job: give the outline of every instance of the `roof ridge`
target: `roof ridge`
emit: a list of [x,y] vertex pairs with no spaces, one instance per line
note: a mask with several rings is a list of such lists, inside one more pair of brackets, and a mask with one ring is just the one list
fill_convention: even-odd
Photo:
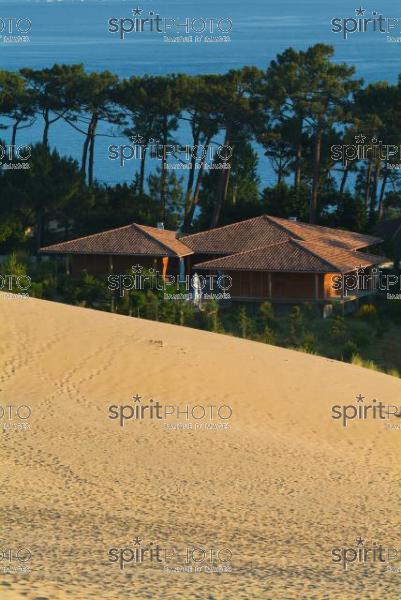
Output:
[[105,230],[95,233],[89,234],[60,242],[46,246],[40,248],[40,250],[45,250],[54,246],[57,246],[86,239],[95,237],[112,232],[132,227],[136,223],[130,223],[130,224],[112,228],[107,230]]
[[339,266],[332,263],[325,258],[314,252],[308,248],[304,248],[303,245],[305,243],[309,243],[304,240],[298,240],[292,239],[294,240],[290,240],[299,247],[300,246],[306,251],[317,258],[325,263],[331,268],[332,268],[336,271],[340,271],[341,273],[341,268],[339,268]]
[[333,250],[333,252],[340,252],[349,254],[355,257],[369,257],[386,258],[385,255],[376,254],[369,252],[362,252],[358,249],[355,249],[337,246],[333,246],[329,243],[324,242],[306,241],[300,240],[299,243],[308,245],[309,244],[315,245],[320,246],[318,245],[326,246]]
[[161,233],[167,233],[176,234],[176,231],[168,229],[160,229],[157,227],[152,226],[144,224],[140,224],[134,223],[138,226],[142,228],[152,229]]
[[[256,248],[245,250],[240,251],[242,252],[237,252],[230,254],[226,254],[222,256],[220,256],[214,259],[211,259],[211,261],[226,258],[247,254],[261,250],[289,243],[292,239],[288,239],[283,241],[277,242],[256,247]],[[204,262],[208,262],[210,261],[202,261]]]
[[332,245],[332,240],[319,240],[314,239],[310,240],[297,240],[302,243],[309,244],[327,246],[339,249],[350,252],[353,252],[357,251],[352,248],[349,248]]
[[205,229],[207,230],[197,232],[192,234],[188,234],[183,236],[177,239],[181,240],[187,237],[193,237],[213,231],[224,229],[237,225],[251,221],[253,221],[259,219],[268,217],[268,215],[264,214],[254,217],[238,221],[225,225],[213,228]]
[[[357,236],[366,237],[378,240],[382,239],[377,236],[365,233],[358,232],[341,228],[334,227],[330,227],[325,225],[321,225],[317,224],[307,223],[303,221],[295,221],[290,221],[296,225],[305,226],[314,229],[329,232],[333,231],[334,232],[338,232],[341,234]],[[286,219],[282,217],[278,217],[271,215],[266,215],[270,218],[285,221]],[[282,225],[284,228],[286,226]]]
[[273,223],[275,226],[279,227],[285,231],[289,236],[292,240],[292,238],[297,235],[281,223],[277,223],[276,224],[275,219],[279,219],[280,221],[285,219],[279,217],[275,217],[270,215],[264,215],[266,219]]
[[135,223],[131,224],[142,232],[142,233],[153,241],[154,241],[165,250],[169,251],[167,252],[172,252],[178,256],[177,252],[153,236],[145,230],[142,228],[148,226],[143,226],[139,224]]
[[[299,243],[305,243],[304,240],[298,240],[290,238],[287,240],[261,246],[255,248],[218,257],[209,261],[202,261],[205,262],[213,262],[216,260],[235,257],[240,256],[245,254],[249,254],[261,250],[271,248],[276,246],[280,246],[286,244],[291,243],[295,244],[299,246]],[[323,261],[331,267],[336,267],[325,259],[314,253],[307,248],[301,248]]]

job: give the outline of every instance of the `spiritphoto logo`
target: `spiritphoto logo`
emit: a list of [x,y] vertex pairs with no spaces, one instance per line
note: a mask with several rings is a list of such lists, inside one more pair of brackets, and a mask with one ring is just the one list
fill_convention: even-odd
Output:
[[331,406],[331,418],[339,422],[344,427],[348,427],[350,421],[364,421],[371,420],[388,421],[394,419],[401,419],[401,405],[395,405],[386,404],[373,398],[371,402],[365,402],[366,398],[361,394],[355,397],[356,403],[352,404],[336,405]]
[[331,279],[331,285],[333,290],[341,293],[345,297],[363,292],[369,293],[378,292],[387,293],[387,299],[401,299],[401,279],[399,275],[395,273],[391,273],[384,271],[378,267],[367,268],[359,266],[349,273],[343,274],[333,275]]
[[333,548],[331,553],[332,557],[332,563],[341,564],[343,570],[347,570],[350,565],[378,565],[387,566],[386,572],[394,571],[394,567],[391,567],[389,563],[401,563],[401,548],[386,547],[376,542],[368,543],[360,536],[355,541],[354,545],[346,547],[337,547]]
[[331,20],[332,32],[336,34],[340,34],[343,39],[347,40],[350,35],[367,33],[385,35],[387,42],[401,42],[401,37],[395,37],[391,34],[401,34],[401,17],[393,17],[385,16],[375,9],[371,13],[366,9],[361,6],[354,10],[355,16],[349,17],[336,17]]
[[0,299],[14,300],[17,299],[25,299],[29,297],[29,290],[31,286],[32,282],[30,277],[26,275],[0,274],[0,291],[6,293],[0,294]]
[[[231,405],[206,405],[200,404],[194,405],[162,404],[158,400],[150,399],[146,402],[142,402],[143,398],[137,393],[129,404],[113,404],[108,407],[108,419],[116,421],[120,428],[124,428],[127,422],[148,420],[162,422],[166,428],[176,428],[180,422],[183,429],[226,429],[227,422],[231,419],[233,412]],[[190,422],[191,421],[195,422],[194,426]],[[220,424],[215,422],[220,420]]]
[[[218,275],[183,275],[163,274],[152,268],[145,271],[141,265],[133,265],[131,268],[132,274],[128,273],[124,274],[112,274],[107,277],[108,287],[111,291],[118,292],[120,297],[123,297],[126,291],[143,291],[148,289],[165,292],[165,300],[178,299],[173,296],[184,297],[186,300],[215,299],[213,292],[218,292],[214,295],[221,295],[221,299],[228,299],[231,297],[227,292],[232,288],[232,277],[224,274]],[[181,294],[183,287],[188,294]],[[173,294],[175,290],[178,294]]]
[[0,167],[4,170],[22,170],[30,168],[30,160],[32,152],[32,149],[30,145],[8,145],[0,144]]
[[25,17],[0,17],[0,43],[7,44],[20,44],[30,42],[29,34],[31,31],[32,23],[30,19]]
[[161,16],[154,10],[146,11],[138,6],[131,10],[131,17],[113,17],[108,19],[108,33],[117,35],[120,40],[125,40],[128,35],[149,33],[163,36],[163,42],[172,43],[226,43],[231,41],[229,34],[232,30],[233,24],[231,17],[194,17],[190,16],[182,17]]
[[30,429],[30,421],[32,414],[32,410],[30,406],[26,405],[0,405],[0,428],[4,431],[18,431]]
[[370,141],[367,136],[361,134],[354,136],[354,144],[331,145],[331,158],[337,162],[342,162],[344,167],[355,161],[381,161],[391,168],[398,168],[401,162],[401,145],[386,144],[374,137]]
[[7,574],[26,574],[30,572],[29,563],[32,557],[32,553],[29,548],[23,547],[18,547],[4,546],[0,541],[0,573]]
[[137,535],[128,546],[110,548],[108,552],[109,562],[115,564],[121,572],[128,567],[132,568],[146,564],[164,568],[164,572],[175,572],[179,571],[213,573],[231,572],[232,552],[226,548],[209,547],[193,543],[183,547],[165,547],[153,542],[143,544],[143,540]]
[[[144,160],[145,156],[165,163],[167,170],[200,170],[206,168],[210,170],[222,170],[230,168],[230,160],[233,154],[233,147],[226,145],[211,145],[207,146],[201,145],[163,144],[158,139],[150,138],[147,142],[141,135],[136,135],[131,137],[132,144],[108,145],[108,156],[109,160],[118,161],[120,167],[125,167],[126,163],[133,160]],[[173,158],[174,162],[167,162]]]

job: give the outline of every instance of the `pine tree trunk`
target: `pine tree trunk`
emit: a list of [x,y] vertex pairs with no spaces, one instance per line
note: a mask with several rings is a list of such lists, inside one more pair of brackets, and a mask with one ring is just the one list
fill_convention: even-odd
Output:
[[379,219],[380,221],[383,217],[384,211],[384,198],[385,190],[388,178],[388,171],[387,162],[385,168],[385,169],[383,177],[381,189],[379,199],[379,208],[378,206]]
[[12,130],[12,134],[11,145],[13,148],[16,144],[16,138],[17,134],[18,126],[20,122],[18,119],[14,124]]
[[303,148],[301,143],[300,142],[297,146],[296,159],[296,166],[294,184],[295,189],[297,193],[299,192],[301,183],[301,168],[302,150]]
[[[217,198],[215,203],[210,226],[212,228],[217,227],[220,220],[221,212],[226,200],[227,195],[230,176],[231,166],[231,162],[227,162],[229,168],[225,169],[222,169],[220,174],[218,188]],[[231,134],[230,127],[227,127],[224,145],[226,147],[232,147],[231,140],[230,142]]]
[[349,163],[347,161],[347,165],[344,167],[343,174],[340,187],[340,194],[343,194],[345,189],[346,184],[348,177],[350,169]]
[[374,221],[376,211],[377,197],[378,184],[380,176],[381,170],[381,162],[379,159],[376,163],[376,167],[374,175],[373,185],[371,194],[370,203],[370,209],[369,220],[372,224]]
[[312,189],[310,205],[310,223],[316,223],[317,213],[319,186],[320,165],[321,161],[322,128],[322,124],[320,121],[317,126],[316,135],[314,154],[313,178],[312,183]]
[[94,116],[92,125],[90,137],[89,156],[89,166],[88,183],[90,187],[93,186],[94,180],[94,152],[95,148],[96,130],[98,122],[98,116]]
[[87,133],[84,143],[83,150],[81,166],[81,173],[85,179],[86,176],[86,167],[87,161],[88,149],[90,142],[90,135],[91,134]]
[[301,114],[298,121],[299,125],[298,132],[298,139],[296,149],[296,164],[294,180],[294,185],[297,198],[300,192],[302,172],[301,169],[302,158],[303,148],[302,142],[303,124],[304,119],[302,114]]
[[190,209],[192,192],[193,188],[193,184],[195,179],[195,169],[198,151],[200,133],[198,130],[193,136],[193,144],[191,156],[190,168],[188,178],[185,200],[184,214],[186,215]]
[[81,166],[81,172],[84,178],[86,177],[86,170],[88,159],[88,153],[89,147],[91,143],[92,138],[92,134],[94,122],[97,122],[97,116],[94,114],[92,114],[90,122],[88,128],[83,147],[82,161]]
[[49,115],[49,109],[46,109],[43,115],[45,123],[43,134],[42,144],[46,147],[48,147],[49,131],[50,124]]
[[146,161],[147,149],[146,145],[142,145],[144,146],[141,146],[142,150],[141,159],[140,170],[139,189],[139,193],[142,194],[144,193],[145,170],[146,165]]
[[372,166],[372,162],[373,161],[369,160],[367,173],[366,184],[365,197],[365,201],[366,211],[370,210],[369,209],[369,202],[370,194],[371,182]]
[[211,138],[212,137],[208,137],[205,144],[203,154],[201,160],[200,166],[196,183],[194,193],[190,207],[188,212],[185,216],[183,226],[183,231],[188,232],[192,223],[194,213],[199,201],[200,191],[204,173],[205,170],[206,158],[208,154]]
[[162,168],[160,190],[160,218],[161,222],[165,223],[165,209],[167,192],[166,188],[167,172],[167,158],[166,151],[168,139],[168,127],[167,116],[164,116],[163,121],[163,147],[162,164]]

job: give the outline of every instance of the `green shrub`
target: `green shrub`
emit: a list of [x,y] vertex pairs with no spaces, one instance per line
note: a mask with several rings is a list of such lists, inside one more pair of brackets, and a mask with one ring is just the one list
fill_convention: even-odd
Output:
[[301,308],[297,305],[292,307],[289,319],[290,321],[289,329],[290,335],[290,343],[294,345],[298,345],[304,334],[304,320]]
[[317,352],[317,340],[315,335],[311,333],[307,333],[304,337],[302,343],[300,347],[300,350],[310,354],[316,354]]
[[246,338],[248,333],[250,321],[248,316],[247,313],[245,306],[242,306],[239,310],[238,319],[241,335],[244,338]]
[[267,326],[266,325],[263,335],[263,340],[266,344],[275,345],[276,338],[276,334],[275,333],[272,329]]
[[313,320],[317,318],[318,316],[318,312],[315,305],[312,303],[305,303],[303,307],[303,313],[306,319]]
[[359,329],[355,329],[352,333],[352,339],[356,345],[360,348],[366,348],[370,343],[372,335],[372,332],[367,328],[357,328]]
[[365,319],[369,321],[375,320],[377,317],[377,310],[375,305],[370,303],[366,303],[361,306],[360,307],[355,315],[359,318]]
[[335,339],[333,340],[338,340],[344,337],[345,337],[346,331],[346,325],[344,317],[340,316],[335,316],[331,324],[330,330],[329,333],[330,338]]
[[358,346],[353,341],[349,340],[343,345],[341,352],[341,356],[343,361],[347,362],[351,362],[353,357],[358,355]]
[[263,303],[262,303],[259,308],[259,316],[264,326],[265,325],[272,326],[275,322],[275,316],[273,307],[271,303],[267,301]]
[[352,357],[351,362],[352,364],[366,368],[377,371],[380,371],[379,367],[371,360],[365,360],[358,354],[354,354]]

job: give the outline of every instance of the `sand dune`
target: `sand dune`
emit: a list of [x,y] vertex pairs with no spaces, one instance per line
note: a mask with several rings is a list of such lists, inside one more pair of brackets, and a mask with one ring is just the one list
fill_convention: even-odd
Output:
[[[333,561],[332,548],[354,548],[358,537],[362,548],[374,544],[401,549],[400,524],[401,477],[400,470],[401,430],[387,428],[388,421],[378,419],[350,420],[347,427],[331,417],[331,405],[365,405],[375,399],[386,404],[401,404],[401,381],[382,374],[314,356],[204,332],[31,299],[22,301],[0,301],[0,406],[25,406],[11,423],[4,414],[0,423],[15,426],[29,423],[29,429],[1,429],[1,525],[0,600],[123,600],[127,599],[272,600],[321,600],[398,599],[401,573],[387,572],[388,562],[350,563],[347,569]],[[123,414],[129,416],[136,407],[153,404],[163,407],[195,407],[223,407],[220,419],[150,418],[150,409],[146,409],[142,418],[125,419],[123,428],[108,407],[126,405]],[[30,573],[9,573],[5,568],[28,566]],[[135,549],[148,549],[142,562],[134,561]],[[150,549],[159,546],[161,560],[150,560]],[[195,546],[205,551],[204,561],[189,552]],[[193,429],[166,429],[166,424],[187,425],[191,422]],[[354,398],[361,393],[365,398],[359,404]],[[125,558],[124,569],[119,568],[121,556]]]

